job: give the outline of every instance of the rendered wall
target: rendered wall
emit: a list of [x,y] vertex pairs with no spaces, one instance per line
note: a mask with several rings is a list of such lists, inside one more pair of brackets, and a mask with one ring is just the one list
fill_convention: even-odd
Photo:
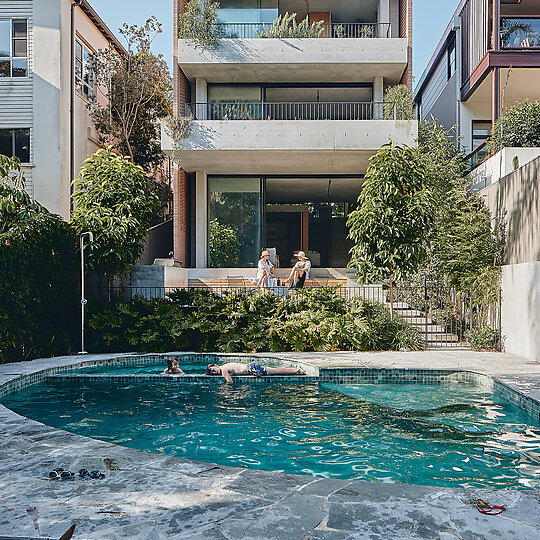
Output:
[[502,333],[504,341],[504,351],[515,354],[537,361],[540,360],[540,261],[534,262],[504,266],[502,276],[503,299],[502,304]]

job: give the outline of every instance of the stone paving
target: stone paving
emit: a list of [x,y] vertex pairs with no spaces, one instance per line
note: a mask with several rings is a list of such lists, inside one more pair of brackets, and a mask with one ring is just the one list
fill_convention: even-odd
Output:
[[[59,430],[20,416],[0,405],[0,536],[58,538],[73,522],[77,526],[74,539],[194,539],[359,540],[413,539],[464,540],[502,539],[537,540],[540,528],[540,491],[458,489],[326,479],[226,467],[140,451],[103,442]],[[283,354],[286,358],[327,367],[351,367],[351,363],[373,367],[462,368],[513,378],[525,385],[527,377],[540,378],[540,364],[504,354],[431,352],[425,353],[305,354]],[[0,383],[24,373],[80,361],[80,357],[64,357],[0,366]],[[54,482],[46,478],[47,472],[57,466],[77,471],[80,467],[104,469],[107,476],[102,480],[79,479]],[[508,504],[508,509],[500,516],[484,516],[466,501],[479,497],[495,504]],[[26,510],[35,506],[38,512],[39,534]],[[102,461],[108,457],[120,470],[107,470]]]

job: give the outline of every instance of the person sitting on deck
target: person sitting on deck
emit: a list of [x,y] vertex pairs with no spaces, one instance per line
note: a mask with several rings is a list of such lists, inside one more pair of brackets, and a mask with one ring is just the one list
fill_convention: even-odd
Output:
[[258,263],[257,282],[257,288],[267,287],[269,283],[269,279],[275,279],[275,275],[273,274],[274,266],[270,260],[270,253],[266,250],[261,253],[261,257]]
[[207,365],[207,375],[220,375],[229,383],[233,382],[232,376],[250,375],[259,376],[299,375],[305,375],[305,371],[301,368],[278,368],[266,367],[254,361],[247,364],[232,362],[221,365],[213,363]]
[[167,368],[161,373],[166,374],[184,375],[185,374],[183,370],[179,367],[179,363],[177,358],[173,356],[171,356],[167,358]]
[[305,283],[306,279],[309,279],[309,273],[311,269],[311,263],[307,257],[304,251],[300,251],[295,255],[299,260],[292,269],[289,277],[284,283],[290,283],[289,289],[298,289],[303,288]]

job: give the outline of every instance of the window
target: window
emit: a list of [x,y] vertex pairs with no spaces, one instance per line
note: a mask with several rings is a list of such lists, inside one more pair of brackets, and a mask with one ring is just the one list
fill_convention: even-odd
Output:
[[78,40],[76,40],[75,47],[75,78],[77,90],[89,100],[94,100],[95,96],[95,82],[93,73],[91,68],[90,55],[90,51]]
[[22,129],[0,129],[0,154],[6,155],[10,157],[14,156],[20,159],[21,163],[30,163],[30,128],[24,128]]
[[28,42],[27,19],[0,19],[0,77],[28,77]]
[[491,121],[478,121],[474,120],[472,123],[472,148],[473,150],[488,139],[491,134],[492,125]]
[[449,45],[447,52],[447,77],[448,81],[452,77],[456,70],[456,55],[455,40],[455,36],[452,41]]

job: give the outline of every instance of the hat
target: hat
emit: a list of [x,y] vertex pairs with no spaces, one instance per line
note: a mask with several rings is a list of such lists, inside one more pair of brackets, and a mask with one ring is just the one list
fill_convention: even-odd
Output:
[[297,258],[301,258],[305,259],[307,258],[305,253],[304,251],[300,251],[295,255]]
[[270,256],[270,253],[266,250],[264,250],[261,254],[261,258],[265,256]]

